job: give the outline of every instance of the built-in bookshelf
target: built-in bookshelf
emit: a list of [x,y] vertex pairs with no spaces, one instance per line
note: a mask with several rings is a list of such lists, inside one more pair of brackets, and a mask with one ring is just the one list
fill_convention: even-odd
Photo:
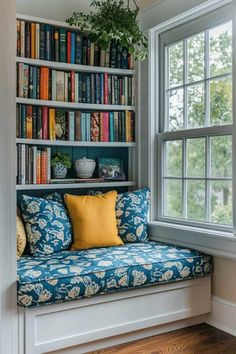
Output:
[[[127,180],[123,181],[80,182],[72,183],[63,182],[59,183],[50,183],[49,175],[46,183],[28,183],[17,184],[17,191],[34,190],[57,190],[97,188],[130,188],[136,185],[134,168],[136,144],[135,139],[136,120],[135,113],[135,72],[132,58],[124,48],[124,56],[122,60],[122,48],[113,43],[109,51],[104,52],[89,42],[87,34],[81,34],[78,28],[71,27],[66,23],[22,15],[17,15],[17,54],[16,58],[17,70],[17,136],[16,140],[17,152],[22,150],[19,146],[24,147],[24,151],[31,151],[34,146],[45,155],[50,151],[46,164],[47,174],[51,170],[50,159],[56,152],[64,152],[70,155],[72,161],[84,157],[96,159],[101,157],[122,158]],[[33,111],[45,109],[49,110],[47,123],[49,131],[55,129],[56,123],[50,119],[55,119],[57,110],[65,112],[67,137],[62,139],[57,137],[55,131],[49,132],[47,136],[38,135],[35,131],[39,118],[35,115],[26,115],[25,128],[26,134],[19,133],[22,127],[22,118],[19,114],[20,106],[33,107]],[[81,135],[78,139],[75,133],[71,135],[71,129],[76,129],[76,117],[87,116],[85,138]],[[92,118],[96,112],[99,119],[99,128],[96,139],[94,139]],[[25,164],[26,158],[18,157],[18,173],[20,164]],[[27,162],[34,161],[27,155]],[[74,178],[72,170],[68,177]],[[30,169],[30,166],[24,166],[23,170]],[[71,128],[71,117],[74,121]],[[86,50],[83,43],[87,45]]]

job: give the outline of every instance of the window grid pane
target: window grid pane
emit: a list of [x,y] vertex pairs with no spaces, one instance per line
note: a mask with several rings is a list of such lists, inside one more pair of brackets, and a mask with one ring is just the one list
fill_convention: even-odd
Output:
[[[169,90],[170,90],[169,83],[169,78],[170,72],[168,64],[170,61],[168,56],[170,51],[175,45],[170,46],[166,52],[167,58],[167,69],[166,75],[168,78],[165,92],[166,100],[166,108],[165,131],[169,131],[174,130],[192,128],[188,126],[188,111],[187,107],[188,101],[188,87],[194,84],[204,82],[205,84],[205,126],[211,126],[215,121],[211,122],[210,115],[211,111],[210,104],[210,84],[209,80],[213,81],[213,79],[217,80],[222,80],[225,75],[230,75],[230,72],[223,72],[219,71],[218,75],[211,76],[210,69],[210,34],[211,29],[204,31],[205,40],[205,44],[204,63],[205,69],[204,78],[199,81],[195,81],[188,82],[188,41],[195,37],[199,36],[201,33],[189,38],[184,39],[182,42],[178,42],[177,45],[183,47],[183,56],[181,64],[183,61],[184,67],[179,74],[177,64],[177,75],[183,76],[183,82],[182,86],[180,80],[175,80],[177,85],[171,85],[171,90],[179,90],[183,89],[183,106],[181,109],[181,124],[170,124],[170,120],[176,120],[176,116],[172,116],[174,112],[174,102],[178,99],[173,96],[171,102],[168,102]],[[228,118],[219,124],[229,124],[232,120],[232,114],[230,114],[230,105],[228,111]],[[222,87],[222,92],[227,98],[227,91],[224,91]],[[216,29],[222,26],[216,26],[214,30]],[[230,55],[228,55],[228,62],[230,58]],[[227,101],[231,102],[230,97]],[[227,23],[222,25],[224,26],[228,24]],[[230,68],[229,63],[227,68]]]
[[[171,140],[163,141],[163,146],[164,159],[163,163],[164,167],[163,184],[163,199],[164,201],[162,214],[166,217],[211,223],[215,223],[218,219],[220,224],[222,224],[221,219],[225,212],[228,221],[231,217],[230,208],[232,204],[232,180],[231,176],[212,176],[211,168],[212,164],[211,158],[212,144],[212,139],[231,137],[231,135],[221,135],[217,136],[209,136],[194,138],[186,138],[175,140],[176,141]],[[188,153],[187,147],[190,142],[195,140],[205,141],[203,154],[205,162],[205,173],[200,177],[196,175],[190,176],[189,177],[187,165]],[[180,176],[179,173],[173,174],[172,175],[168,173],[168,161],[167,144],[171,144],[172,147],[169,153],[176,151],[177,145],[182,151],[182,172]],[[199,194],[197,191],[196,193],[196,200],[194,200],[194,189],[196,186],[200,186]],[[228,193],[229,195],[227,204],[222,203],[223,197]],[[225,188],[219,191],[220,185],[231,185],[231,188]],[[216,186],[214,191],[214,195],[212,198],[212,185]],[[176,170],[178,164],[176,165],[172,165],[172,171]],[[178,159],[180,159],[180,151],[178,151]],[[200,151],[200,141],[199,141],[198,146]],[[195,210],[195,220],[194,217],[194,208]],[[203,216],[203,209],[204,211],[204,219]]]

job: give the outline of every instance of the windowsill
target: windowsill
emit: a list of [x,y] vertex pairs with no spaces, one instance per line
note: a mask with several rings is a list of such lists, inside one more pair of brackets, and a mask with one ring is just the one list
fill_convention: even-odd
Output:
[[166,223],[162,222],[155,222],[153,221],[148,224],[150,238],[153,240],[171,243],[192,248],[194,248],[212,255],[236,259],[236,237],[231,233],[213,230],[196,228],[183,225]]

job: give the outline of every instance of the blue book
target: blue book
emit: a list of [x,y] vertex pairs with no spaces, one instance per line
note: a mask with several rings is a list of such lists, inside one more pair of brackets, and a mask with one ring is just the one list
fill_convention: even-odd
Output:
[[81,141],[86,141],[86,113],[81,113]]
[[35,65],[33,68],[33,90],[32,94],[33,92],[32,97],[33,99],[37,99],[37,68]]
[[110,112],[109,117],[109,138],[110,142],[114,142],[115,141],[114,134],[114,112]]
[[27,117],[26,105],[21,105],[20,118],[21,116],[21,138],[26,138],[26,115]]
[[86,131],[87,129],[86,134],[86,141],[91,141],[91,115],[92,114],[88,113],[87,112],[86,117],[87,128]]
[[45,60],[51,60],[52,58],[52,54],[51,45],[52,41],[51,30],[51,26],[49,25],[45,25],[45,41],[46,43]]
[[40,24],[40,58],[41,60],[45,60],[45,26],[44,24]]
[[69,130],[68,134],[69,136],[69,141],[74,141],[75,139],[75,112],[71,111],[69,113],[69,118],[68,116],[69,120],[68,124]]
[[74,64],[75,64],[75,44],[76,46],[75,40],[76,36],[74,32],[71,32],[71,63]]
[[76,33],[75,36],[75,63],[78,64],[82,64],[82,35],[80,33]]
[[87,74],[86,77],[86,103],[91,103],[91,83],[90,74]]

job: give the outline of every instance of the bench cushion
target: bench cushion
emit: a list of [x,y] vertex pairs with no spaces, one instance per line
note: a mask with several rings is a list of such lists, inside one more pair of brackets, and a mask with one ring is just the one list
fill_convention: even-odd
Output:
[[201,277],[212,274],[212,261],[211,257],[194,250],[156,242],[149,242],[147,243],[132,243],[119,247],[114,247],[94,249],[82,251],[63,251],[38,258],[27,256],[18,260],[18,305],[22,307],[32,307],[47,304],[57,303],[116,291],[148,286]]

